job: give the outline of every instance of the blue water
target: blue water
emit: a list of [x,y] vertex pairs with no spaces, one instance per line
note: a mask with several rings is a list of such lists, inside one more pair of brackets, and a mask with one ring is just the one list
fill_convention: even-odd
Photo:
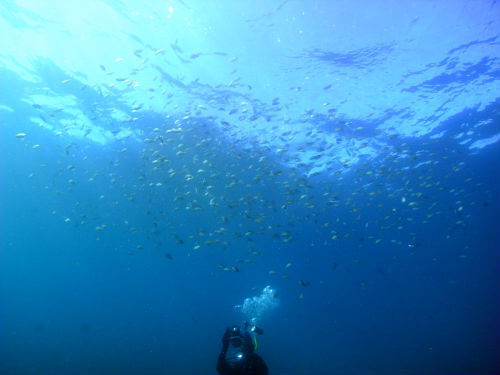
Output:
[[250,318],[234,307],[257,295],[269,284],[277,293],[277,307],[264,311],[258,325],[264,329],[257,349],[273,374],[488,374],[500,373],[500,214],[500,5],[495,1],[228,1],[18,1],[0,3],[0,374],[216,374],[215,366],[225,328]]

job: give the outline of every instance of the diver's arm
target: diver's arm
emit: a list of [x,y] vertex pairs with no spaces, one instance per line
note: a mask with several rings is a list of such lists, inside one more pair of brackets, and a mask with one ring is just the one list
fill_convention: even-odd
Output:
[[223,336],[222,341],[223,346],[222,350],[222,354],[226,355],[225,354],[228,348],[229,342],[230,333],[230,329],[228,328],[227,328]]
[[223,353],[221,353],[218,358],[216,369],[218,373],[223,375],[226,374],[227,368],[227,366],[224,360],[225,354]]
[[228,348],[229,342],[230,331],[228,327],[225,332],[222,339],[222,343],[223,345],[222,350],[218,358],[216,369],[218,373],[223,375],[228,373],[228,367],[225,361],[225,356]]

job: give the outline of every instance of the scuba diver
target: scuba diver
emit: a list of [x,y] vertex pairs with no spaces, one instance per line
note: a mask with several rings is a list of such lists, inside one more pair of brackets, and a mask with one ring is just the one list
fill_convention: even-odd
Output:
[[217,362],[217,370],[220,375],[268,375],[268,368],[264,361],[255,351],[257,348],[257,341],[255,335],[252,336],[248,331],[249,325],[250,327],[250,332],[255,333],[262,334],[263,330],[255,326],[251,326],[246,321],[243,333],[238,325],[226,329],[222,339],[223,347]]

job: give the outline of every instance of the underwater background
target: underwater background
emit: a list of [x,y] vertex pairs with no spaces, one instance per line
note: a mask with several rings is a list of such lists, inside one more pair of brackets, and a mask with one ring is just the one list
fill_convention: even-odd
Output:
[[490,374],[500,373],[500,4],[496,1],[323,0],[117,1],[2,0],[0,10],[0,374],[214,374],[224,328],[253,318],[265,334],[258,336],[258,351],[273,374]]

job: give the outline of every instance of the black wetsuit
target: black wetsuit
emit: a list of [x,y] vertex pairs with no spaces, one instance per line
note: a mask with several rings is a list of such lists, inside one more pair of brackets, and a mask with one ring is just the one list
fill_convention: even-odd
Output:
[[248,332],[244,332],[242,336],[241,352],[245,354],[242,360],[235,364],[228,363],[226,356],[230,344],[229,331],[227,330],[222,340],[223,344],[222,351],[218,357],[217,368],[218,373],[222,375],[268,375],[268,368],[264,361],[259,355],[254,352],[254,349],[251,336]]

